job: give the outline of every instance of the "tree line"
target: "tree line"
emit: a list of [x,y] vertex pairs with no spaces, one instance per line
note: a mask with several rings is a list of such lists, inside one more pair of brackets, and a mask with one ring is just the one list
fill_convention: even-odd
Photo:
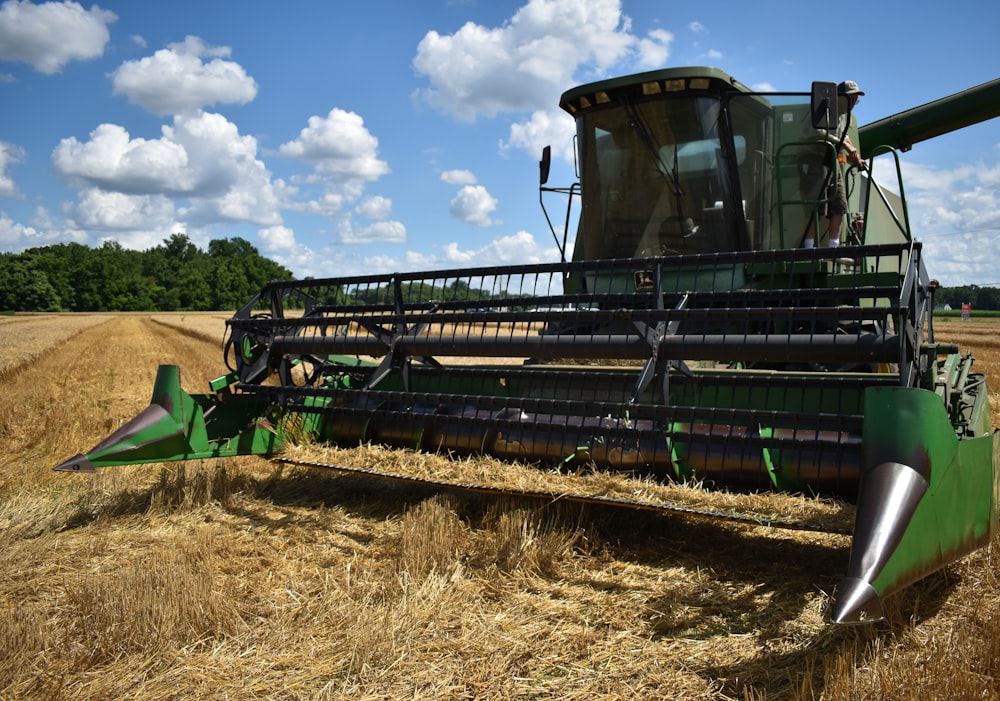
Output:
[[963,303],[970,303],[972,310],[1000,310],[1000,287],[982,287],[975,285],[968,285],[948,288],[940,288],[935,292],[934,299],[935,306],[940,307],[947,305],[954,309],[961,309]]
[[[173,234],[160,245],[144,251],[128,250],[112,240],[96,248],[74,243],[32,248],[18,254],[0,253],[0,312],[185,311],[235,310],[244,304],[270,280],[294,280],[290,270],[260,255],[256,248],[242,238],[212,240],[203,252],[183,234]],[[934,304],[958,309],[967,302],[976,310],[1000,310],[1000,288],[971,285],[937,289]],[[424,286],[403,291],[408,301],[437,300],[487,300],[492,293],[471,288],[464,281],[456,281],[447,288]],[[345,303],[369,303],[390,301],[391,293],[387,287],[358,292]]]
[[209,241],[207,251],[201,250],[183,234],[173,234],[160,245],[145,251],[128,250],[112,240],[96,248],[74,243],[53,245],[29,249],[19,254],[0,253],[0,311],[30,312],[159,311],[199,311],[235,309],[247,302],[267,281],[278,279],[293,279],[290,270],[262,256],[246,239],[238,238]]

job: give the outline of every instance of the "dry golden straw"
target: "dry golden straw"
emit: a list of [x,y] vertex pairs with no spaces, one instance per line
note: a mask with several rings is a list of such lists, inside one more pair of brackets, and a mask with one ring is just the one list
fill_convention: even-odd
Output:
[[[88,447],[146,406],[158,363],[178,364],[188,392],[207,391],[206,381],[225,372],[220,353],[222,317],[198,317],[198,324],[219,324],[218,336],[195,331],[193,317],[121,315],[102,323],[80,316],[76,334],[21,353],[30,360],[0,378],[0,553],[0,698],[63,699],[543,699],[857,699],[996,698],[1000,693],[1000,595],[990,548],[890,599],[888,623],[863,628],[831,627],[822,618],[832,588],[847,566],[846,538],[599,508],[438,493],[252,459],[109,468],[92,477],[51,473],[51,466]],[[835,517],[839,505],[778,495],[710,494],[690,485],[670,487],[598,473],[564,476],[479,458],[450,462],[438,456],[368,447],[346,450],[308,446],[293,454],[441,477],[631,494],[736,511]],[[939,337],[973,347],[979,369],[1000,373],[999,322],[984,321],[954,327],[938,324]],[[3,322],[4,332],[33,322],[18,320]]]

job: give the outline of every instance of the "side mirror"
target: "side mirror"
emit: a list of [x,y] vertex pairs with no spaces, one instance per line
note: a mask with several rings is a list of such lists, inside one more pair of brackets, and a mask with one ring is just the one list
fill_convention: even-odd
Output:
[[829,82],[814,81],[812,85],[811,98],[811,112],[812,126],[817,129],[831,130],[836,128],[839,116],[838,110],[837,87],[835,83]]
[[540,185],[545,185],[548,181],[551,162],[551,146],[545,146],[542,153],[542,157],[539,163],[540,173]]

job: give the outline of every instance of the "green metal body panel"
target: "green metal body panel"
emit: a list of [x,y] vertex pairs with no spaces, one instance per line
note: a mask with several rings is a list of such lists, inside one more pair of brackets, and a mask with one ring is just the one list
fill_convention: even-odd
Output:
[[861,622],[882,617],[881,599],[989,542],[997,528],[997,496],[1000,489],[1000,476],[996,472],[997,438],[981,426],[975,436],[959,440],[939,397],[928,389],[898,388],[872,388],[866,392],[863,461],[865,465],[848,580],[855,584],[841,587],[832,617],[839,622]]
[[[742,289],[747,283],[744,266],[734,265],[722,267],[713,267],[710,271],[693,269],[672,274],[662,280],[661,290],[666,293],[697,292]],[[636,270],[632,276],[619,274],[615,275],[588,275],[584,280],[585,289],[601,293],[610,294],[631,292],[637,289],[652,289],[652,270]]]
[[[112,434],[85,455],[79,455],[63,463],[58,469],[65,471],[91,472],[98,467],[253,455],[275,454],[284,443],[280,430],[266,420],[266,406],[237,400],[220,403],[217,394],[190,395],[181,388],[179,367],[164,365],[158,369],[150,405],[131,421]],[[213,388],[227,387],[227,381],[221,378],[212,383]],[[212,420],[206,423],[206,413],[210,408]]]
[[860,129],[860,146],[863,157],[868,158],[879,147],[886,146],[905,151],[910,149],[914,144],[984,121],[1000,116],[1000,78],[966,90],[867,124]]

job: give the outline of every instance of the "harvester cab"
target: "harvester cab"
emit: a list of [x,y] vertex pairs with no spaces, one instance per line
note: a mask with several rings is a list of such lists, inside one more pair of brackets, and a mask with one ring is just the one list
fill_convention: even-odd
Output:
[[[809,224],[820,226],[820,211],[830,188],[842,182],[849,200],[850,215],[842,223],[844,231],[825,232],[819,243],[833,239],[856,245],[907,243],[911,238],[903,200],[890,189],[876,186],[860,167],[838,162],[837,145],[846,135],[856,144],[861,142],[850,102],[834,83],[815,82],[809,94],[757,94],[716,68],[668,69],[582,86],[564,93],[559,104],[576,119],[579,184],[569,188],[546,188],[550,151],[546,150],[541,161],[542,191],[570,194],[566,222],[573,206],[572,195],[579,195],[579,219],[572,259],[578,261],[787,249],[800,246]],[[552,229],[562,251],[566,241]]]
[[[997,527],[997,465],[984,376],[972,371],[973,357],[934,339],[930,318],[935,286],[926,273],[920,243],[911,237],[903,194],[880,186],[862,169],[839,163],[829,134],[846,130],[866,155],[887,154],[945,130],[990,118],[1000,112],[1000,79],[964,94],[859,129],[829,83],[802,93],[760,95],[714,67],[667,69],[580,86],[563,94],[560,105],[576,119],[579,182],[559,189],[547,185],[550,155],[541,159],[541,197],[556,191],[569,197],[559,262],[269,283],[229,319],[225,358],[231,371],[200,396],[182,391],[177,367],[160,367],[149,408],[89,451],[65,461],[55,469],[86,472],[113,465],[258,454],[275,455],[303,438],[349,446],[369,442],[456,455],[480,454],[550,466],[600,468],[733,490],[772,490],[832,496],[858,504],[850,565],[829,612],[837,623],[878,619],[886,596],[988,542]],[[835,178],[843,179],[851,214],[839,249],[823,245],[831,236],[821,232],[814,249],[799,246]],[[576,201],[579,220],[571,255],[566,235]]]

